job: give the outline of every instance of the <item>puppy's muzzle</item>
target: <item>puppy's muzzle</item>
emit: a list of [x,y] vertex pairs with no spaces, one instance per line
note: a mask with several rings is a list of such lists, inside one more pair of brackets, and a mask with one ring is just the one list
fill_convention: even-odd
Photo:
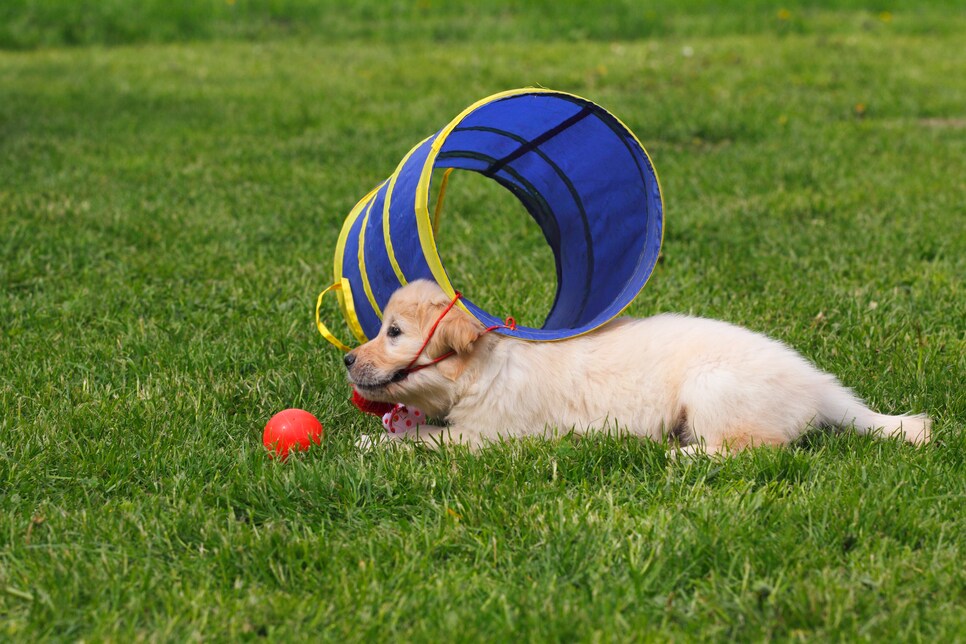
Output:
[[404,368],[396,371],[389,375],[381,377],[375,373],[371,365],[364,363],[359,363],[354,352],[349,352],[344,356],[343,361],[349,373],[350,381],[355,385],[364,388],[380,388],[404,380],[410,373],[409,369]]

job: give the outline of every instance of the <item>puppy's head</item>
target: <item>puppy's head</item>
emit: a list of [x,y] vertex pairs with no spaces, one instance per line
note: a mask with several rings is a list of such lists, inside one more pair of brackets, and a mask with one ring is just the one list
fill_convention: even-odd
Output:
[[[419,279],[395,291],[385,308],[382,326],[375,338],[345,355],[349,382],[367,399],[388,402],[400,402],[419,406],[429,413],[437,415],[445,411],[452,403],[453,384],[463,372],[483,329],[481,324],[456,306],[440,318],[450,299],[435,283]],[[428,368],[410,372],[407,368],[419,351],[438,319],[439,323],[431,339],[414,366],[419,366],[452,351],[453,355]]]

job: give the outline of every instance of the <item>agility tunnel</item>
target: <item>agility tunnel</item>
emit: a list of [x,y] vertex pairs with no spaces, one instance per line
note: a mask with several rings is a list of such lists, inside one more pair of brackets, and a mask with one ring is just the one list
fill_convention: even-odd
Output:
[[[663,233],[663,203],[658,179],[650,159],[637,137],[617,118],[593,102],[565,92],[528,88],[497,93],[470,106],[439,131],[418,144],[405,156],[392,175],[360,200],[347,216],[335,249],[333,284],[318,297],[316,319],[321,335],[343,350],[349,350],[318,318],[324,294],[334,291],[349,328],[360,343],[376,336],[381,325],[382,311],[395,289],[419,278],[435,280],[451,298],[456,295],[435,241],[437,217],[430,214],[430,195],[434,169],[445,169],[444,182],[452,169],[476,172],[493,180],[515,195],[539,226],[554,255],[557,286],[554,302],[541,328],[519,326],[497,332],[527,340],[552,341],[587,333],[619,315],[642,290],[658,259]],[[458,305],[486,326],[500,324],[508,311],[489,313],[473,303],[472,294],[464,291]]]

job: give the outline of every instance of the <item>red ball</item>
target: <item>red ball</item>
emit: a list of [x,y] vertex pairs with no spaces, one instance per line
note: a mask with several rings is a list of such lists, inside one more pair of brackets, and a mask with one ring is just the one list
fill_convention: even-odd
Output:
[[304,410],[292,408],[276,413],[269,421],[265,427],[263,438],[263,443],[269,451],[269,455],[274,458],[276,454],[284,461],[287,457],[290,449],[301,450],[307,450],[312,443],[320,444],[324,431],[320,421],[312,414]]

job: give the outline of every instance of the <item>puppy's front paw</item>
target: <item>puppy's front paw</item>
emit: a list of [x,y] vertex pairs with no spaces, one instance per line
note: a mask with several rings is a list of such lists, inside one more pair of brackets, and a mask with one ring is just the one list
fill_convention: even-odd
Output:
[[713,457],[726,456],[731,453],[726,446],[708,446],[703,443],[694,443],[688,445],[669,449],[669,459],[675,461],[680,460],[685,461],[689,459],[693,460],[703,456]]
[[362,451],[369,451],[378,443],[382,442],[384,439],[384,435],[366,435],[364,434],[357,439],[355,443],[356,448]]
[[676,461],[696,458],[698,454],[703,453],[696,444],[677,447],[674,447],[668,450],[668,456],[670,461]]

